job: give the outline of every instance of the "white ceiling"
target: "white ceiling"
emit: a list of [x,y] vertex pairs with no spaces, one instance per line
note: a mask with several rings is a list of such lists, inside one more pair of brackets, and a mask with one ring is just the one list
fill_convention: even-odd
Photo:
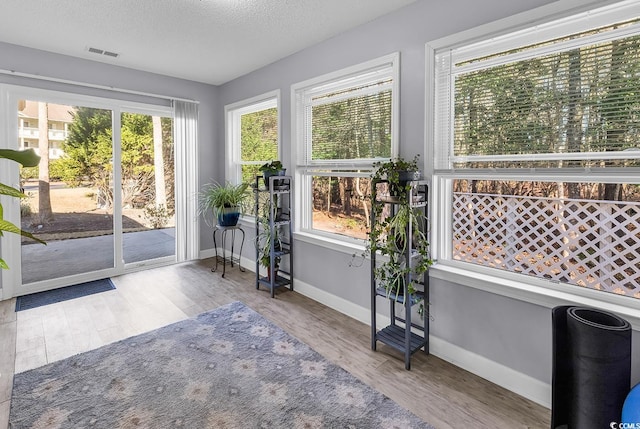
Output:
[[[181,78],[218,85],[250,72],[284,57],[411,3],[416,0],[54,0],[0,0],[0,41],[58,53]],[[89,47],[118,53],[119,57],[113,58],[88,52]]]

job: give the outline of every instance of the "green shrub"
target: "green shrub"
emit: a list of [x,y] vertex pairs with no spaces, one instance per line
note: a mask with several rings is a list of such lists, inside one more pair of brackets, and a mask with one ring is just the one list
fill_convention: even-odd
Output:
[[148,221],[152,228],[157,229],[162,228],[166,226],[171,215],[171,214],[163,204],[155,206],[156,205],[148,205],[144,210],[144,218]]
[[[69,175],[65,165],[60,158],[54,160],[50,160],[49,165],[49,173],[50,181],[63,181],[68,178]],[[21,181],[32,180],[37,180],[39,177],[39,166],[33,167],[24,167],[20,169],[20,177]]]
[[50,160],[49,165],[49,176],[51,181],[64,181],[65,177],[65,173],[66,173],[64,165],[61,159],[56,159],[54,160]]
[[22,167],[20,170],[20,178],[21,182],[28,180],[31,180],[38,179],[39,171],[37,166],[35,167]]

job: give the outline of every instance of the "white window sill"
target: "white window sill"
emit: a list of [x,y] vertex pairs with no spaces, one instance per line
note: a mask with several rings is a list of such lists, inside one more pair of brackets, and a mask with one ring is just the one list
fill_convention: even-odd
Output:
[[444,263],[437,263],[429,269],[430,277],[447,281],[474,288],[529,303],[546,307],[550,309],[560,305],[572,305],[592,307],[614,313],[628,321],[634,330],[640,330],[640,300],[628,297],[619,296],[614,294],[570,285],[556,284],[541,280],[539,285],[535,283],[539,280],[527,276],[513,273],[505,273],[505,278],[488,274],[482,270],[471,270],[462,268]]
[[[487,270],[466,269],[444,263],[437,263],[429,269],[430,277],[455,283],[551,309],[560,305],[572,305],[592,307],[615,313],[629,322],[634,330],[640,331],[640,300],[628,297],[619,296],[614,294],[575,286],[553,283],[514,273],[505,273],[505,278],[483,272]],[[364,250],[365,246],[306,232],[297,232],[293,234],[295,240],[340,252],[358,259]]]
[[[364,242],[355,239],[351,240],[343,240],[324,235],[307,232],[298,231],[293,233],[294,240],[303,242],[351,255],[361,256],[365,249]],[[239,223],[243,226],[255,228],[256,224],[256,218],[253,216],[243,216],[239,219]]]
[[306,232],[300,232],[294,232],[293,236],[295,240],[341,252],[352,256],[355,255],[358,257],[364,252],[365,248],[364,244],[360,244],[356,242],[351,242]]

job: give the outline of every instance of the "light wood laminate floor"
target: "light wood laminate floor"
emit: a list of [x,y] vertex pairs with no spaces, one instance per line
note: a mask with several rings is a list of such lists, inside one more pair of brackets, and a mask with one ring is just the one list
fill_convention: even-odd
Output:
[[133,273],[113,278],[116,290],[15,313],[15,299],[0,301],[0,427],[7,427],[13,374],[20,372],[169,324],[234,301],[241,301],[310,346],[330,360],[397,402],[437,428],[547,428],[551,425],[549,410],[456,367],[434,356],[419,352],[412,357],[412,371],[405,371],[402,358],[398,353],[380,345],[377,352],[370,351],[370,327],[297,293],[284,290],[271,299],[266,289],[256,290],[254,276],[252,272],[241,273],[236,268],[227,270],[226,280],[210,270],[212,259]]

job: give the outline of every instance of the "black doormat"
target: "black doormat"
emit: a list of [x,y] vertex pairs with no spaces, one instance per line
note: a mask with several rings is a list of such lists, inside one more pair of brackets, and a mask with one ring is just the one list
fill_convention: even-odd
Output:
[[115,287],[110,278],[87,282],[52,290],[21,296],[16,299],[16,311],[26,310],[50,304],[64,301],[89,295],[115,289]]

